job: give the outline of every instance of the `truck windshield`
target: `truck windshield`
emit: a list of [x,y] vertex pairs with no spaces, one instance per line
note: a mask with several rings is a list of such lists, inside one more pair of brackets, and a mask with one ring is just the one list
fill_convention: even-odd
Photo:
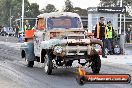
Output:
[[65,16],[61,17],[48,18],[47,23],[48,29],[59,28],[64,28],[68,29],[69,28],[81,28],[81,23],[79,19],[80,18],[74,17],[63,17]]

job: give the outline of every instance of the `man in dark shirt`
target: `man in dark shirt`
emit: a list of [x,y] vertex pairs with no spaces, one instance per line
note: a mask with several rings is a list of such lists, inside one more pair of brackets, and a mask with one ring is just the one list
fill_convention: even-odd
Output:
[[102,51],[102,57],[107,58],[107,56],[105,54],[105,43],[107,36],[106,30],[105,27],[106,27],[104,23],[104,17],[100,17],[100,22],[96,24],[95,30],[94,37],[99,39],[102,40],[103,44]]

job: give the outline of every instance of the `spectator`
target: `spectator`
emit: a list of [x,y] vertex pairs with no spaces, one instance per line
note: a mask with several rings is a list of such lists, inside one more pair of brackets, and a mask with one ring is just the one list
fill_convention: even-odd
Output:
[[102,40],[103,44],[102,51],[102,57],[107,58],[107,56],[105,54],[105,44],[107,36],[106,30],[105,26],[106,27],[104,23],[104,17],[100,17],[100,22],[96,24],[95,30],[94,37],[99,39]]
[[110,20],[109,22],[108,20],[106,28],[107,32],[107,41],[108,39],[107,43],[108,43],[107,47],[109,51],[109,54],[113,55],[112,54],[112,39],[114,35],[114,31],[113,27]]

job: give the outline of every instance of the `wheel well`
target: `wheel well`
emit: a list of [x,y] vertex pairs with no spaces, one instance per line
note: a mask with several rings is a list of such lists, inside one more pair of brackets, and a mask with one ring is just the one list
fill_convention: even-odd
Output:
[[22,58],[24,58],[26,54],[24,50],[22,50],[21,55]]
[[44,58],[46,54],[46,50],[44,49],[43,48],[41,52],[41,56],[40,60],[41,58],[41,63],[44,63],[45,59],[44,61]]
[[42,48],[41,55],[45,56],[46,55],[46,51],[47,50],[43,49]]

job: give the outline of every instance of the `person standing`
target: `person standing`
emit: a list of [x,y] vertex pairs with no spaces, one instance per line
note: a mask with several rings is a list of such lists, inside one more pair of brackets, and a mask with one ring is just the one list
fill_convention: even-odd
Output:
[[130,37],[131,33],[130,35],[131,31],[129,27],[126,33],[126,39],[127,43],[130,43]]
[[110,20],[109,22],[108,20],[106,28],[107,34],[107,41],[108,39],[107,43],[108,43],[107,47],[109,51],[109,54],[112,55],[112,39],[114,35],[114,31],[113,27]]
[[103,44],[102,51],[102,56],[103,58],[107,58],[107,56],[105,54],[105,48],[106,44],[105,44],[107,36],[106,27],[106,25],[104,23],[104,17],[100,17],[100,22],[96,24],[94,36],[96,38],[102,40]]
[[20,32],[18,24],[15,29],[15,37],[17,37],[18,39],[19,35],[19,30]]
[[26,22],[26,23],[24,27],[24,32],[27,30],[31,30],[31,29],[30,25],[27,19]]

